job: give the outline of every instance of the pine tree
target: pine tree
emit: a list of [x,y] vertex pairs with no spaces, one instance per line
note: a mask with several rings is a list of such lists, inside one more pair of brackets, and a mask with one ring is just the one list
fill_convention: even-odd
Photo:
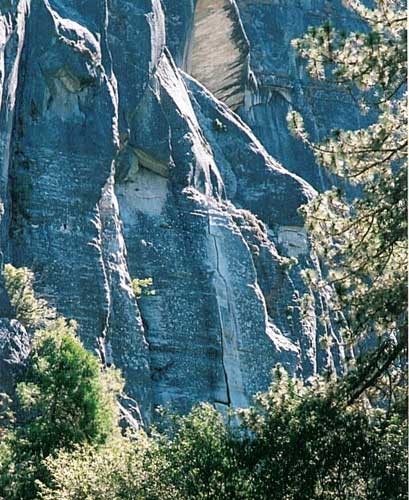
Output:
[[[402,386],[407,339],[407,274],[406,270],[407,246],[407,116],[406,112],[407,58],[407,22],[404,2],[400,0],[375,0],[375,8],[368,8],[360,0],[349,0],[344,3],[369,26],[364,33],[347,34],[337,31],[330,22],[319,28],[311,28],[303,38],[292,41],[293,45],[308,62],[308,69],[313,78],[334,81],[352,96],[363,113],[376,117],[368,127],[357,130],[334,130],[322,144],[313,142],[304,128],[301,116],[295,112],[289,113],[288,120],[293,132],[312,148],[319,163],[341,178],[358,187],[360,195],[351,202],[341,188],[336,188],[319,195],[304,209],[307,225],[312,235],[313,244],[329,270],[326,280],[318,280],[310,273],[309,278],[318,289],[331,284],[336,291],[333,295],[332,312],[344,318],[346,336],[353,345],[364,345],[367,353],[361,354],[359,361],[347,380],[348,395],[350,402],[377,385],[382,385],[382,378],[387,377],[387,387]],[[368,343],[375,335],[377,340],[376,348],[368,350]]]

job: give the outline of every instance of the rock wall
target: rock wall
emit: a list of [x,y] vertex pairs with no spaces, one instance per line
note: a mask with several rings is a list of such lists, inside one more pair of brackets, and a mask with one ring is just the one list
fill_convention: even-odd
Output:
[[[300,34],[325,1],[296,2],[213,0],[177,2],[173,0],[64,0],[0,1],[0,71],[1,251],[5,261],[32,268],[37,277],[36,291],[67,317],[79,321],[79,334],[88,348],[98,351],[103,362],[119,366],[125,375],[127,395],[138,403],[145,422],[150,422],[154,406],[167,403],[185,412],[197,401],[206,400],[222,407],[247,405],[256,391],[267,388],[273,368],[279,361],[294,375],[307,378],[325,369],[342,370],[343,343],[330,324],[320,325],[315,313],[325,307],[325,297],[314,296],[309,317],[301,317],[298,299],[307,291],[299,272],[308,265],[319,269],[297,210],[315,194],[314,188],[329,182],[318,174],[309,154],[290,138],[283,119],[289,105],[305,110],[312,123],[327,127],[315,105],[334,91],[327,88],[315,92],[289,47],[290,38]],[[131,278],[152,277],[156,294],[135,299],[131,286]],[[12,315],[0,280],[0,318]],[[296,256],[300,264],[288,270],[284,256]],[[330,335],[334,342],[323,345],[321,337]]]
[[243,104],[247,79],[249,50],[249,44],[241,24],[240,15],[235,3],[228,0],[199,0],[196,6],[193,21],[193,29],[187,47],[187,54],[185,66],[187,72],[198,80],[218,98],[227,104],[231,109],[235,110]]
[[[223,89],[223,83],[235,90],[233,108],[246,122],[270,154],[284,164],[287,169],[299,175],[318,189],[327,189],[335,180],[315,164],[311,153],[297,140],[290,136],[286,123],[286,115],[290,109],[301,111],[311,135],[317,139],[322,138],[329,129],[346,126],[359,128],[365,119],[359,114],[351,96],[337,87],[312,81],[306,73],[305,65],[291,46],[291,40],[303,35],[310,26],[318,26],[330,19],[342,29],[351,30],[364,28],[343,5],[341,0],[250,0],[196,0],[196,9],[177,6],[173,0],[165,0],[165,7],[170,13],[167,27],[171,37],[170,47],[174,55],[188,71],[219,98],[231,106],[232,99]],[[191,34],[189,38],[179,36],[181,24]],[[200,59],[197,65],[185,63],[193,59]],[[223,36],[218,30],[224,21]]]

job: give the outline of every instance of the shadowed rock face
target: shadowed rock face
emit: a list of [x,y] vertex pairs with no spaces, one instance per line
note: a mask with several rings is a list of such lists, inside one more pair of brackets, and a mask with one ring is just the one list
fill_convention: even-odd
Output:
[[[1,248],[5,260],[32,268],[37,275],[36,291],[67,317],[79,321],[79,333],[88,349],[96,350],[104,363],[118,365],[125,375],[129,409],[138,404],[144,421],[149,422],[156,404],[169,404],[185,412],[197,401],[206,400],[223,407],[247,405],[254,393],[267,387],[271,370],[278,361],[294,375],[307,378],[325,369],[342,370],[342,342],[330,325],[318,324],[315,312],[325,308],[325,297],[315,296],[309,316],[301,319],[297,299],[307,292],[299,271],[308,265],[319,269],[297,210],[316,193],[310,184],[284,167],[300,160],[282,124],[277,130],[270,115],[254,113],[261,80],[257,64],[256,79],[251,76],[257,36],[263,38],[262,9],[277,9],[290,19],[292,8],[279,3],[208,0],[179,2],[154,0],[64,1],[54,0],[20,0],[0,7],[0,76]],[[152,277],[155,294],[136,299],[131,288],[131,278]],[[289,156],[280,164],[266,151],[279,142]],[[252,12],[255,19],[251,38],[247,36],[244,18]],[[300,264],[289,270],[284,266],[282,256],[296,256]],[[0,317],[10,315],[1,281],[0,292],[4,300]],[[330,347],[321,346],[320,337],[329,334],[334,340]],[[275,45],[285,52],[287,39],[277,37]],[[210,31],[215,35],[206,50],[205,38]],[[262,144],[268,130],[278,135]],[[296,6],[299,17],[311,8]],[[271,109],[273,101],[261,103]],[[233,112],[238,106],[242,119]]]
[[30,337],[22,325],[16,320],[0,319],[0,393],[6,393],[12,395],[15,389],[14,385],[20,372],[26,361],[30,352]]

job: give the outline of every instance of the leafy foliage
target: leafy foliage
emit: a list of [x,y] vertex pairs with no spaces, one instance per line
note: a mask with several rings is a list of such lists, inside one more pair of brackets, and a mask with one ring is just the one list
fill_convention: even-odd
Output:
[[16,317],[26,328],[34,328],[43,327],[47,321],[55,318],[56,314],[54,310],[50,308],[45,300],[36,297],[33,289],[34,275],[32,271],[25,267],[17,268],[10,264],[4,265],[4,276],[6,289],[11,303],[15,311]]
[[[311,29],[303,38],[294,41],[294,45],[308,61],[308,68],[312,76],[319,79],[335,81],[351,94],[364,112],[370,111],[378,117],[369,127],[357,130],[334,130],[325,142],[317,144],[312,141],[304,128],[301,116],[295,112],[289,114],[288,121],[294,133],[313,149],[319,163],[350,183],[358,186],[362,195],[351,202],[339,187],[317,196],[304,210],[307,224],[313,237],[313,243],[329,269],[327,279],[323,280],[309,273],[308,278],[315,288],[328,290],[328,284],[332,284],[337,292],[332,296],[331,313],[343,318],[346,338],[355,346],[362,341],[367,354],[361,354],[360,362],[352,373],[349,396],[353,400],[377,385],[382,385],[381,398],[385,397],[385,386],[390,398],[394,397],[389,388],[402,386],[402,357],[405,357],[407,337],[407,133],[406,96],[405,90],[407,75],[407,38],[405,5],[400,0],[377,0],[372,10],[358,0],[350,0],[345,3],[369,25],[369,32],[345,34],[339,32],[329,23],[322,27]],[[376,349],[368,350],[368,342],[375,334],[378,338]],[[388,379],[386,386],[382,379],[385,375]]]
[[91,447],[80,447],[72,454],[63,451],[55,458],[48,459],[47,464],[53,480],[51,487],[42,487],[42,499],[47,500],[55,498],[78,499],[152,499],[163,500],[195,498],[245,498],[234,494],[239,493],[239,484],[235,483],[236,469],[230,461],[234,453],[228,449],[230,431],[219,414],[209,405],[201,405],[184,417],[172,416],[172,427],[175,433],[173,438],[153,431],[151,438],[142,432],[118,437],[99,450]]
[[143,295],[147,295],[147,296],[156,294],[156,291],[150,288],[153,284],[153,279],[151,278],[136,278],[132,280],[132,289],[136,298],[140,298]]
[[119,436],[98,449],[86,445],[78,448],[72,453],[64,451],[46,461],[52,480],[47,487],[41,487],[43,499],[157,499],[286,499],[404,499],[406,494],[406,462],[405,429],[398,419],[385,417],[385,411],[371,410],[358,403],[346,410],[327,390],[327,384],[318,380],[309,388],[288,378],[280,369],[269,391],[258,396],[253,407],[232,414],[230,424],[212,406],[204,404],[194,408],[188,416],[173,416],[167,434],[153,432],[151,438],[142,433]]
[[98,359],[83,348],[82,344],[75,335],[75,326],[59,318],[50,329],[37,332],[30,357],[30,363],[24,377],[24,381],[18,384],[17,391],[21,408],[25,413],[24,425],[19,432],[21,438],[26,441],[31,451],[46,456],[59,447],[69,447],[74,443],[90,441],[98,443],[104,442],[111,431],[115,421],[115,413],[113,401],[106,388],[107,384],[112,382],[107,380],[109,372],[102,372]]
[[[102,371],[97,358],[85,350],[75,335],[75,324],[66,322],[62,317],[49,322],[47,329],[36,331],[27,369],[17,387],[17,418],[11,424],[4,426],[2,434],[3,439],[0,462],[0,495],[10,500],[35,498],[37,491],[36,481],[47,482],[48,474],[43,459],[56,453],[58,449],[71,450],[77,443],[103,444],[117,426],[117,413],[115,400],[122,386],[120,379],[114,371]],[[10,420],[7,410],[2,414]]]
[[161,474],[161,483],[166,485],[170,499],[172,490],[176,493],[176,497],[181,499],[194,498],[202,499],[211,498],[246,498],[245,483],[246,477],[240,467],[236,436],[233,430],[226,422],[222,415],[209,404],[202,403],[196,407],[186,416],[171,416],[168,421],[167,433],[156,437],[159,447],[159,455],[161,466],[159,470]]
[[97,359],[85,350],[75,335],[75,325],[57,317],[35,333],[29,366],[17,388],[17,419],[10,415],[8,397],[2,398],[0,460],[0,497],[10,500],[52,499],[79,500],[148,499],[152,500],[217,499],[348,499],[404,499],[406,490],[406,428],[393,407],[386,410],[375,410],[359,401],[348,405],[337,395],[338,385],[318,379],[308,387],[291,379],[281,369],[277,369],[270,391],[257,396],[253,407],[221,415],[209,404],[199,405],[185,416],[163,414],[165,424],[161,433],[153,428],[149,437],[144,431],[120,433],[116,401],[123,383],[115,370],[102,371]]
[[241,412],[242,420],[248,435],[245,453],[253,488],[248,498],[323,499],[361,499],[404,498],[406,487],[406,452],[405,448],[406,432],[405,425],[395,416],[387,416],[384,411],[372,409],[359,403],[347,407],[336,397],[327,381],[316,379],[309,388],[289,378],[286,373],[279,370],[275,373],[276,381],[267,393],[257,395],[255,407]]
[[89,444],[77,447],[71,452],[62,449],[56,457],[50,457],[44,461],[52,478],[50,485],[41,484],[39,498],[44,500],[65,499],[88,500],[92,499],[105,500],[111,500],[119,498],[131,500],[136,500],[144,498],[168,498],[157,474],[156,445],[142,431],[137,435],[124,437],[119,434],[113,437],[102,446],[98,448]]

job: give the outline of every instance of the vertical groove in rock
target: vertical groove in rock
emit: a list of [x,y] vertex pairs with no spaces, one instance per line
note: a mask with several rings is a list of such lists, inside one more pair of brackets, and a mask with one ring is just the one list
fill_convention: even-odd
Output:
[[[20,0],[7,6],[3,6],[0,12],[0,149],[0,269],[10,253],[10,246],[9,233],[11,214],[10,178],[15,147],[16,111],[19,105],[19,90],[22,86],[22,82],[25,71],[24,64],[22,64],[23,48],[26,38],[26,22],[30,6],[30,0]],[[3,276],[0,276],[0,317],[11,317],[12,311],[4,286]]]
[[235,316],[233,299],[228,281],[222,271],[220,252],[218,239],[220,235],[215,230],[216,224],[213,223],[211,215],[209,213],[209,234],[213,242],[215,255],[215,267],[216,275],[214,281],[215,293],[220,324],[221,340],[221,347],[222,351],[221,360],[225,377],[227,394],[227,399],[226,404],[236,407],[243,407],[248,403],[243,385],[240,360],[237,348],[237,337],[239,333]]
[[138,403],[139,408],[138,412],[145,423],[150,422],[151,414],[151,391],[150,372],[148,356],[148,346],[144,333],[140,312],[133,293],[126,259],[127,255],[126,246],[123,236],[118,203],[115,193],[113,176],[111,176],[103,190],[99,206],[101,222],[101,244],[103,264],[106,280],[106,291],[108,299],[106,322],[100,342],[100,348],[102,352],[102,358],[106,365],[113,365],[120,366],[126,381],[125,392]]

